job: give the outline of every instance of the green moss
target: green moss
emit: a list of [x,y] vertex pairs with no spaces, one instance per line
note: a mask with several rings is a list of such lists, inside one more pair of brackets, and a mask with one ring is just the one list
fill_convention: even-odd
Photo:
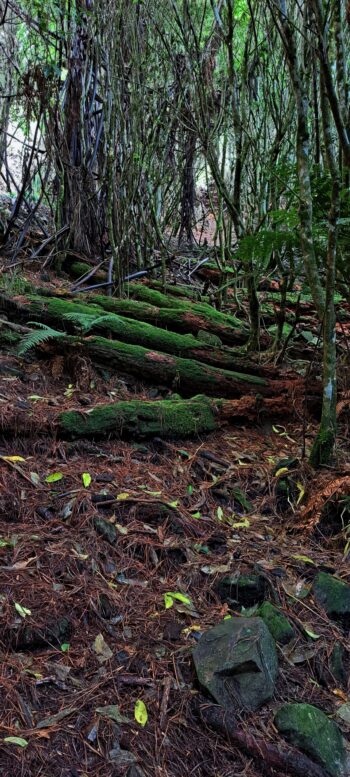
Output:
[[175,389],[180,389],[181,393],[192,396],[200,390],[212,396],[224,396],[232,398],[242,395],[242,384],[266,386],[267,382],[263,379],[254,375],[244,375],[243,373],[216,368],[191,359],[173,356],[139,346],[95,336],[86,338],[84,342],[84,349],[93,359],[130,374],[170,385]]
[[129,284],[129,294],[133,298],[161,308],[188,310],[196,314],[200,314],[204,315],[213,322],[222,323],[230,323],[234,328],[242,327],[242,322],[235,317],[218,311],[206,302],[192,303],[187,300],[175,299],[168,296],[156,290],[150,288],[142,284]]
[[312,446],[309,458],[309,462],[312,467],[316,469],[320,467],[329,465],[332,457],[336,437],[335,432],[332,428],[324,431],[321,426]]
[[333,777],[340,777],[345,774],[346,756],[341,732],[333,721],[329,720],[327,716],[319,709],[311,705],[303,703],[299,704],[284,704],[275,715],[275,723],[278,729],[286,738],[290,742],[305,752],[324,767]]
[[[84,262],[78,261],[66,261],[63,267],[64,271],[71,277],[77,279],[90,272],[93,268],[91,265]],[[106,273],[102,271],[97,271],[91,280],[91,283],[95,283],[106,279]]]
[[350,616],[350,586],[329,574],[321,572],[315,577],[313,584],[313,593],[316,600],[325,610],[329,616],[339,617]]
[[[159,327],[169,328],[173,331],[198,333],[199,329],[206,330],[219,336],[223,342],[230,344],[243,343],[247,340],[247,333],[242,327],[242,323],[238,322],[238,329],[236,320],[219,312],[208,306],[199,310],[195,304],[177,308],[161,308],[133,299],[128,300],[111,298],[100,295],[91,295],[88,299],[95,304],[110,312],[153,324]],[[206,312],[208,307],[211,313]]]
[[273,605],[270,602],[266,601],[259,607],[258,615],[263,619],[275,641],[281,644],[286,644],[291,641],[295,635],[294,629],[293,628],[286,617]]
[[61,431],[69,436],[98,437],[108,434],[120,437],[150,437],[154,436],[173,437],[190,437],[200,433],[213,431],[216,427],[216,415],[213,403],[204,396],[198,396],[189,401],[179,400],[155,401],[154,402],[138,400],[126,401],[100,406],[85,414],[75,411],[68,411],[60,414],[59,423]]

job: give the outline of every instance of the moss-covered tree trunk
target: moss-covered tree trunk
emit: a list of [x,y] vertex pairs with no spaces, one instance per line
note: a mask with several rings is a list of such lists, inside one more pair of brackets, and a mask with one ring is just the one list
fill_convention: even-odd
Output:
[[[205,332],[200,333],[198,340],[193,334],[181,334],[149,324],[112,313],[109,314],[97,306],[55,298],[44,298],[30,294],[23,303],[23,297],[17,307],[18,319],[24,321],[40,321],[55,327],[79,333],[85,326],[86,331],[99,333],[105,336],[111,335],[121,341],[150,348],[226,369],[269,378],[274,377],[275,372],[273,368],[255,363],[237,354],[231,349],[216,343],[210,344],[211,337],[215,342],[216,338],[208,334],[208,341],[205,340]],[[6,308],[6,298],[0,299],[0,307]],[[14,308],[15,300],[8,301],[8,309]]]
[[63,436],[84,437],[92,437],[96,438],[108,435],[133,438],[144,437],[186,438],[214,431],[229,421],[236,419],[254,420],[263,414],[272,414],[279,416],[285,414],[285,404],[283,396],[279,400],[263,399],[257,400],[252,396],[237,400],[219,400],[200,395],[188,400],[173,399],[157,401],[145,401],[137,400],[101,405],[86,413],[79,411],[68,411],[59,415],[57,423],[59,433]]

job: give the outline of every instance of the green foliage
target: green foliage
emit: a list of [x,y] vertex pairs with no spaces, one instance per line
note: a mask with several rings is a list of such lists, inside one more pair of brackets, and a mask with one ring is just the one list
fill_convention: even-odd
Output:
[[24,355],[34,348],[35,348],[52,339],[65,338],[65,332],[55,330],[48,326],[39,322],[28,322],[33,326],[39,327],[37,330],[33,330],[24,336],[19,347],[18,352],[20,356]]

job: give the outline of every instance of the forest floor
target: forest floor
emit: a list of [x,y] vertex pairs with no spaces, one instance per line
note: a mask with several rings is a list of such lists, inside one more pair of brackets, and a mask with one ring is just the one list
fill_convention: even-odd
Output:
[[[349,743],[350,726],[338,713],[350,699],[350,688],[334,676],[330,659],[336,641],[347,649],[347,629],[329,618],[313,598],[311,584],[316,572],[327,571],[349,581],[349,563],[346,531],[350,489],[349,439],[346,413],[340,416],[336,467],[314,474],[301,454],[309,448],[318,426],[316,417],[274,419],[273,414],[252,424],[244,420],[190,440],[62,439],[57,430],[57,416],[65,409],[87,410],[101,403],[132,399],[158,399],[167,396],[168,388],[95,366],[84,354],[73,361],[43,346],[23,357],[5,347],[0,357],[0,409],[2,424],[0,455],[0,544],[1,670],[0,774],[16,777],[212,777],[259,777],[265,765],[205,727],[197,712],[200,694],[191,655],[201,633],[229,615],[241,613],[242,601],[230,606],[219,598],[217,584],[224,574],[259,575],[265,585],[263,597],[277,603],[295,629],[295,640],[278,650],[280,671],[273,699],[255,714],[240,713],[240,726],[258,740],[284,745],[273,724],[274,713],[283,701],[308,701],[334,716]],[[60,294],[71,287],[68,279],[26,271],[25,280]],[[22,300],[22,290],[11,286],[4,272],[2,293]],[[143,727],[134,716],[136,702],[145,704],[149,718]],[[244,599],[245,609],[257,603],[254,594]],[[179,592],[186,601],[167,596]]]

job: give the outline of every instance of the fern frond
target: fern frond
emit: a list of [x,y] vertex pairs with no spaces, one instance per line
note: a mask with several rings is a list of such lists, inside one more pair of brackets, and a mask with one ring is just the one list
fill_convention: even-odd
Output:
[[20,356],[24,355],[30,350],[53,338],[62,338],[66,336],[64,332],[55,330],[48,326],[39,322],[30,322],[28,323],[39,328],[37,330],[33,330],[24,336],[19,347],[18,352]]
[[114,315],[102,315],[97,317],[92,315],[81,313],[68,313],[64,315],[64,319],[68,320],[80,326],[84,333],[86,333],[92,329],[102,324],[106,325],[115,323],[115,319]]

